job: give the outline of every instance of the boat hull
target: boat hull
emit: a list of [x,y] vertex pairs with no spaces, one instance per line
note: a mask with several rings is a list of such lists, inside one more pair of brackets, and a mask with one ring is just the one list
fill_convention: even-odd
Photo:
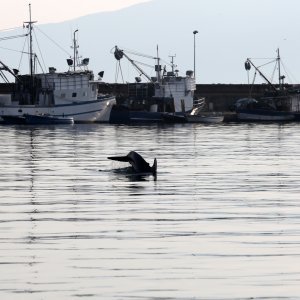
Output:
[[38,115],[26,115],[24,116],[25,120],[25,123],[29,125],[43,125],[62,124],[70,124],[68,125],[74,124],[74,119],[71,117],[58,117]]
[[51,106],[25,105],[8,105],[0,107],[0,117],[3,116],[19,117],[27,114],[30,115],[49,115],[60,118],[66,117],[73,118],[75,123],[86,122],[109,122],[110,115],[113,104],[115,104],[115,97],[102,97],[102,98],[90,101],[85,101],[68,104],[63,104]]
[[158,123],[163,122],[162,113],[158,112],[139,111],[135,111],[129,110],[125,108],[121,108],[117,106],[114,106],[111,112],[109,122],[113,124],[119,124],[140,123]]
[[165,113],[164,115],[163,113],[163,118],[164,122],[169,123],[186,123],[187,121],[187,119],[185,115],[181,114]]
[[247,110],[242,110],[237,112],[237,119],[240,121],[258,121],[275,122],[292,121],[295,119],[295,115],[293,113],[287,112],[274,111],[254,110],[251,111]]
[[192,123],[208,123],[212,124],[215,123],[219,123],[223,122],[224,118],[224,116],[217,116],[199,115],[188,115],[186,116],[187,122]]

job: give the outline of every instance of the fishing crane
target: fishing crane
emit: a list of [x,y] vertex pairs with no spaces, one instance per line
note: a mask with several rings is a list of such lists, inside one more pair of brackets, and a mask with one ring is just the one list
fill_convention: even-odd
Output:
[[[120,65],[120,60],[124,57],[133,65],[140,75],[140,76],[143,75],[149,82],[153,83],[161,80],[161,74],[162,68],[160,64],[160,57],[159,59],[158,54],[157,52],[157,57],[155,57],[147,55],[132,51],[126,50],[126,53],[127,52],[134,55],[145,57],[151,59],[157,60],[157,64],[155,65],[155,69],[157,76],[158,77],[150,77],[137,63],[142,64],[149,67],[153,67],[144,63],[138,62],[129,57],[125,52],[125,50],[120,49],[118,46],[114,46],[114,51],[113,53],[116,59],[119,63]],[[141,79],[137,77],[136,80],[138,81]],[[157,51],[158,53],[158,48]]]

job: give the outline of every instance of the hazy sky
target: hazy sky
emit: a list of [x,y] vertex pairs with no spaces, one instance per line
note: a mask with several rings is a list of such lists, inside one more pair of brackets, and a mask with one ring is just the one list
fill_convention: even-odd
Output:
[[[66,68],[65,58],[70,56],[70,46],[75,28],[79,30],[80,55],[90,57],[90,68],[96,72],[105,70],[104,81],[114,82],[115,78],[116,62],[110,50],[116,45],[152,56],[156,56],[156,48],[159,44],[159,56],[169,63],[170,55],[176,55],[175,62],[182,76],[188,70],[193,69],[193,31],[197,29],[196,42],[196,74],[198,83],[248,83],[248,74],[244,69],[244,62],[247,57],[254,59],[254,63],[259,66],[264,65],[276,56],[279,47],[283,65],[282,71],[288,83],[300,83],[300,42],[299,38],[300,19],[298,15],[300,7],[300,0],[284,0],[284,6],[282,0],[117,0],[31,0],[33,20],[37,20],[36,40],[39,44],[34,44],[34,50],[45,62],[44,67],[53,66],[63,72]],[[0,26],[0,37],[24,33],[23,29],[7,32],[2,30],[13,27],[21,27],[23,22],[28,20],[28,5],[30,0],[2,0],[3,5]],[[10,66],[19,69],[23,73],[28,72],[28,60],[20,52],[24,47],[24,39],[0,40],[0,59]],[[135,70],[124,59],[122,62],[125,80],[132,81],[136,75]],[[267,64],[261,71],[274,82],[278,81],[278,74],[274,72],[274,64]],[[55,46],[41,31],[57,42]],[[251,69],[249,80],[253,81],[254,69]],[[261,76],[256,76],[256,82],[263,81]],[[153,61],[142,61],[153,66]],[[149,72],[155,72],[151,69],[145,69]],[[101,13],[108,10],[112,12]],[[133,57],[138,60],[142,58]]]
[[23,22],[28,20],[28,6],[31,2],[33,19],[38,19],[39,24],[46,23],[54,23],[63,21],[98,12],[117,10],[135,4],[150,1],[148,0],[13,0],[5,1],[5,6],[2,0],[0,7],[2,12],[6,12],[1,14],[1,26],[0,30],[22,26]]

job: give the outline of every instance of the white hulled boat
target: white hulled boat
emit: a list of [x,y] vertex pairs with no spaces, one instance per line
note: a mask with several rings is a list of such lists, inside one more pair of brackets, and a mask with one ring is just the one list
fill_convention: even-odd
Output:
[[[77,50],[78,46],[75,37],[77,30],[74,33],[74,57],[67,60],[70,69],[66,72],[56,72],[56,68],[50,67],[48,73],[43,73],[37,74],[34,70],[36,54],[32,52],[32,37],[33,21],[31,21],[31,8],[30,11],[30,21],[25,23],[28,24],[30,47],[29,59],[30,59],[30,75],[19,75],[17,70],[12,70],[0,61],[1,66],[0,71],[2,76],[4,71],[9,72],[15,79],[15,83],[10,94],[4,94],[0,95],[0,116],[23,116],[24,114],[35,115],[48,115],[56,117],[72,117],[75,122],[108,122],[110,117],[110,113],[115,100],[114,96],[98,96],[98,85],[101,84],[101,79],[95,80],[93,72],[87,69],[89,59],[84,58],[79,65]],[[6,76],[1,77],[6,78]]]

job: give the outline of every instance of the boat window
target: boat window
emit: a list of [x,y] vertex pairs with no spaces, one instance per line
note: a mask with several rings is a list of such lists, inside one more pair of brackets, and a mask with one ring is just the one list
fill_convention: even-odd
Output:
[[83,94],[83,96],[87,96],[87,91],[84,91]]
[[72,93],[72,97],[77,97],[77,93],[75,92],[76,93]]
[[65,98],[66,96],[65,92],[64,94],[63,92],[61,95],[61,98]]

